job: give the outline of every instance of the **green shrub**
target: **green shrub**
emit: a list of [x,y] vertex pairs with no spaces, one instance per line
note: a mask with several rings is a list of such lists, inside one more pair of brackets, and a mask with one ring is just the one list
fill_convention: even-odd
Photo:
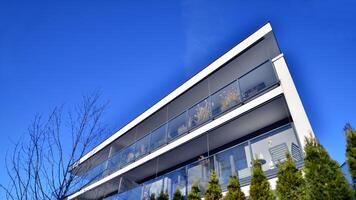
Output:
[[184,200],[184,198],[179,188],[177,187],[175,192],[173,196],[173,200]]
[[290,154],[288,152],[287,156],[287,160],[283,163],[279,164],[279,170],[277,175],[278,181],[277,179],[276,192],[278,199],[283,200],[300,200],[305,199],[305,182],[302,175],[301,171],[297,168]]
[[270,185],[267,179],[262,170],[261,165],[258,161],[254,161],[253,164],[252,175],[250,187],[250,195],[249,200],[273,200],[274,198],[274,196],[271,190]]
[[240,184],[238,178],[235,176],[231,176],[233,177],[230,177],[228,186],[227,187],[228,191],[224,198],[222,199],[227,200],[246,200],[246,198],[240,187]]
[[169,194],[167,192],[163,192],[163,189],[159,194],[157,198],[157,200],[169,200]]
[[219,180],[215,171],[214,170],[211,174],[210,179],[208,184],[207,189],[204,196],[204,200],[218,200],[222,198],[222,190],[219,184]]
[[201,200],[201,194],[198,184],[198,182],[194,182],[192,186],[191,190],[188,195],[187,198],[187,200]]
[[331,158],[323,146],[319,142],[314,139],[306,139],[305,154],[306,152],[305,160],[305,164],[304,168],[306,185],[306,191],[307,199],[320,200],[331,200],[352,199],[353,196],[351,188],[349,184],[341,171],[339,164]]

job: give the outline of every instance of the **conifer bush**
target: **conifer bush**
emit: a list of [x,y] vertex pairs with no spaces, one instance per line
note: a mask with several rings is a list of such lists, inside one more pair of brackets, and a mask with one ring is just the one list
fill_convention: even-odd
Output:
[[[347,146],[346,144],[346,162],[349,168],[350,173],[353,180],[356,180],[356,132],[354,128],[349,124],[346,124],[345,129],[344,127],[346,139]],[[356,190],[356,186],[354,183],[353,187],[354,191]],[[355,194],[356,196],[356,191]]]
[[252,175],[250,187],[250,195],[249,200],[271,200],[275,199],[273,194],[266,176],[264,174],[260,164],[259,161],[254,161],[253,164]]
[[231,176],[233,177],[230,177],[228,186],[227,187],[228,191],[223,199],[224,200],[246,200],[246,198],[240,187],[240,184],[238,178],[235,176]]
[[162,190],[159,194],[157,198],[157,200],[169,200],[169,194],[166,192],[165,192]]
[[288,152],[287,156],[287,160],[283,163],[279,163],[279,170],[277,175],[278,181],[277,179],[276,192],[279,200],[301,200],[305,199],[305,182],[302,173],[296,166],[290,154]]
[[184,198],[179,188],[177,187],[175,192],[173,196],[173,200],[184,200]]
[[156,194],[152,193],[149,198],[149,200],[156,200],[155,195]]
[[349,184],[341,171],[339,164],[331,158],[323,146],[319,142],[314,139],[308,138],[310,139],[306,139],[305,154],[305,164],[304,169],[306,185],[306,195],[307,199],[320,200],[344,200],[353,198],[352,190]]
[[207,186],[207,188],[204,196],[204,200],[218,200],[222,198],[222,190],[219,184],[219,180],[217,175],[215,171],[214,170],[211,174],[209,182]]
[[201,200],[201,192],[198,185],[198,182],[194,182],[192,186],[191,191],[188,193],[187,200]]

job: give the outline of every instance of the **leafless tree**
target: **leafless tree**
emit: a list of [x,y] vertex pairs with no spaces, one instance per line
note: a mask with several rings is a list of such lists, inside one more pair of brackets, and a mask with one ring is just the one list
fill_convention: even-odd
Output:
[[48,116],[36,116],[28,129],[27,133],[22,140],[15,144],[14,148],[6,157],[6,170],[10,181],[8,185],[0,185],[0,188],[5,191],[6,200],[50,200],[55,199],[60,200],[65,199],[72,189],[79,187],[83,180],[81,176],[76,176],[71,172],[71,168],[80,157],[81,157],[97,143],[106,132],[106,129],[102,122],[102,117],[107,104],[100,101],[100,95],[97,93],[91,95],[83,96],[81,103],[72,108],[64,109],[65,106],[56,107]]

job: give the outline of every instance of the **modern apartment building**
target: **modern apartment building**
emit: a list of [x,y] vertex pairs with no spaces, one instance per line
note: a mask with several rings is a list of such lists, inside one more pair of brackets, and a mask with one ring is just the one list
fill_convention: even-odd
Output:
[[278,46],[271,25],[267,23],[183,84],[78,160],[71,172],[87,180],[80,187],[69,195],[67,199],[145,200],[153,193],[157,194],[161,191],[167,191],[171,198],[178,187],[185,196],[189,192],[193,183],[196,181],[204,194],[212,169],[217,172],[222,189],[226,191],[230,175],[237,175],[244,191],[248,196],[252,160],[256,159],[260,161],[263,169],[272,186],[275,187],[277,168],[277,164],[286,158],[286,151],[290,153],[299,167],[303,165],[304,137],[315,137],[288,69],[283,55]]

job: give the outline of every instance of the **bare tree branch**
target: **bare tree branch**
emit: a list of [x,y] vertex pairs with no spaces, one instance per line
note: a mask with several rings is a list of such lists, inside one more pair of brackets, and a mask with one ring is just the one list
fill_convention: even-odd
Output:
[[72,109],[68,109],[63,116],[64,106],[55,107],[48,116],[35,116],[27,131],[27,135],[22,140],[15,144],[11,154],[6,154],[6,171],[9,178],[9,185],[5,186],[0,184],[0,190],[4,190],[6,199],[11,200],[50,200],[54,199],[61,200],[65,199],[70,193],[72,189],[80,185],[84,180],[85,176],[77,176],[71,172],[71,168],[80,157],[81,157],[95,145],[99,138],[105,135],[106,128],[102,123],[102,117],[108,103],[101,103],[99,93],[94,93],[93,95],[83,96],[82,102]]

